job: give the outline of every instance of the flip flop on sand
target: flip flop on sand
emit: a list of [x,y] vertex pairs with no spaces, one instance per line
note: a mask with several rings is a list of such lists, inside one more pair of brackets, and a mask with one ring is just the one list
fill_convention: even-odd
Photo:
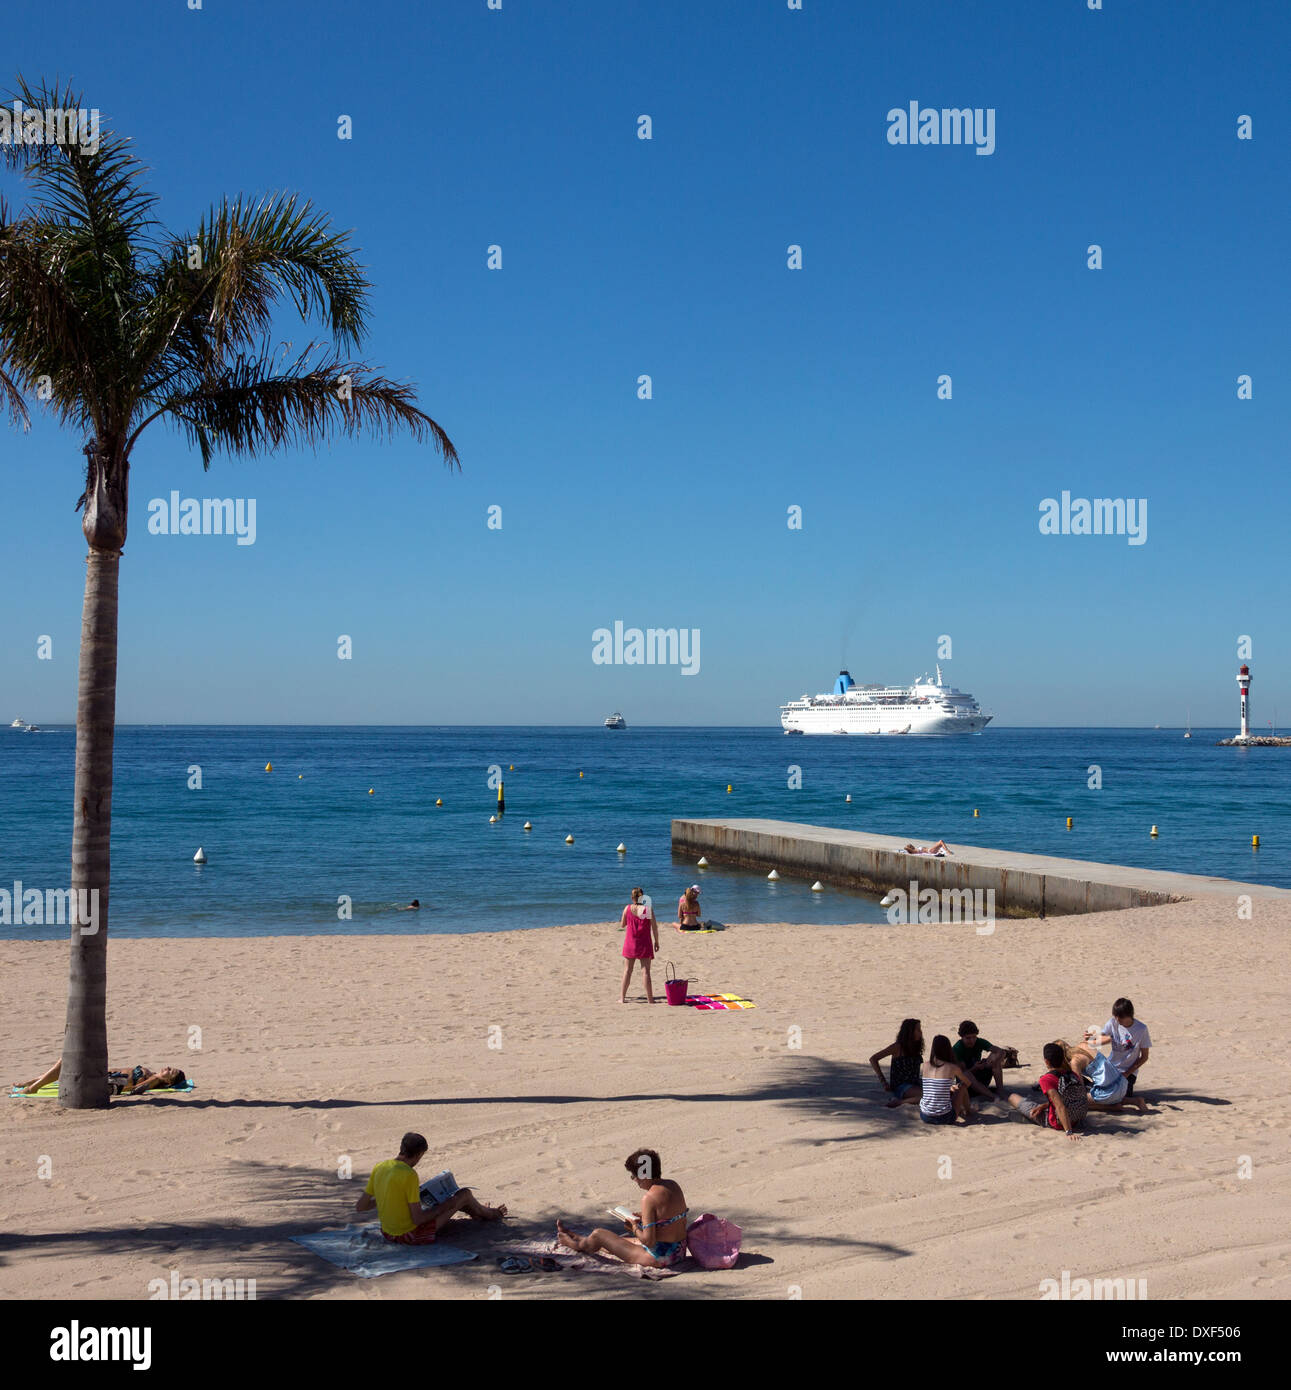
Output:
[[497,1259],[497,1263],[502,1272],[509,1275],[515,1275],[532,1271],[533,1263],[528,1257],[512,1255]]
[[532,1262],[535,1269],[542,1272],[556,1272],[560,1271],[562,1267],[557,1260],[549,1256],[538,1256],[533,1258]]

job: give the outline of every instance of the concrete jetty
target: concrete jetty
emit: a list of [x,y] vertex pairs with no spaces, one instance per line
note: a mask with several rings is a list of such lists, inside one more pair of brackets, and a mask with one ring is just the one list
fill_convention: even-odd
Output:
[[1003,916],[1053,916],[1165,904],[1205,896],[1268,898],[1291,898],[1291,890],[1213,877],[1183,874],[952,844],[953,856],[907,855],[903,845],[927,841],[765,819],[674,819],[671,824],[672,851],[688,856],[706,856],[710,862],[779,872],[876,892],[909,888],[911,881],[935,890],[994,890],[996,913]]

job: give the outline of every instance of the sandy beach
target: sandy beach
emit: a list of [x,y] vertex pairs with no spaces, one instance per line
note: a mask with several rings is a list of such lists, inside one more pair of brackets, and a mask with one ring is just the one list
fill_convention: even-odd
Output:
[[[0,1297],[145,1299],[154,1278],[253,1278],[262,1298],[484,1298],[497,1285],[508,1298],[1038,1298],[1046,1278],[1145,1279],[1148,1298],[1284,1298],[1291,1294],[1291,1129],[1281,1091],[1287,1068],[1277,1027],[1290,1003],[1284,960],[1291,904],[1256,902],[1253,922],[1220,896],[1175,905],[1062,919],[1000,922],[991,937],[964,926],[733,926],[721,934],[682,937],[662,923],[661,952],[701,990],[743,992],[757,1008],[721,1013],[617,1001],[620,931],[610,923],[466,936],[112,940],[109,947],[109,1025],[113,1065],[176,1063],[198,1082],[193,1095],[114,1101],[108,1112],[68,1113],[51,1100],[4,1101]],[[1018,1047],[1026,1067],[1005,1074],[1013,1090],[1038,1080],[1043,1042],[1104,1022],[1117,995],[1130,995],[1154,1042],[1138,1088],[1152,1103],[1149,1115],[1094,1115],[1078,1144],[987,1105],[967,1128],[932,1129],[908,1106],[890,1112],[867,1063],[906,1015],[921,1017],[926,1038],[971,1016],[994,1043]],[[635,1196],[621,1164],[638,1144],[656,1146],[696,1214],[710,1210],[744,1227],[746,1262],[733,1272],[688,1271],[658,1283],[589,1273],[501,1277],[493,1257],[510,1243],[550,1239],[558,1215],[583,1231]],[[423,1179],[444,1167],[513,1214],[503,1227],[454,1222],[445,1239],[481,1255],[474,1263],[361,1280],[288,1242],[291,1235],[343,1223],[370,1170],[412,1128],[431,1140]],[[0,1049],[7,1082],[33,1076],[57,1056],[65,1005],[65,944],[5,941]]]

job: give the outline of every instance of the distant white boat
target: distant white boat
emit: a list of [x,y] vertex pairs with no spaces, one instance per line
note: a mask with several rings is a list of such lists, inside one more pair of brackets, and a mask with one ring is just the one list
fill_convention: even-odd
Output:
[[614,712],[604,720],[604,726],[608,729],[627,729],[626,721],[620,712]]
[[1186,739],[1191,739],[1192,735],[1190,723],[1190,710],[1188,710],[1186,718],[1186,728],[1183,737]]
[[25,728],[25,721],[21,718],[16,718],[10,725],[11,728]]

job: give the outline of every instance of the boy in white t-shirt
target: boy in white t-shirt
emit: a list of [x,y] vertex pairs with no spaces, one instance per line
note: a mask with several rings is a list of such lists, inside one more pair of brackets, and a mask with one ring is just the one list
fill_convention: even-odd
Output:
[[1124,997],[1116,1000],[1112,1008],[1112,1016],[1104,1025],[1098,1040],[1099,1044],[1111,1043],[1111,1061],[1126,1078],[1128,1083],[1127,1095],[1133,1095],[1137,1072],[1149,1060],[1151,1041],[1148,1028],[1143,1022],[1136,1020],[1132,1001]]

